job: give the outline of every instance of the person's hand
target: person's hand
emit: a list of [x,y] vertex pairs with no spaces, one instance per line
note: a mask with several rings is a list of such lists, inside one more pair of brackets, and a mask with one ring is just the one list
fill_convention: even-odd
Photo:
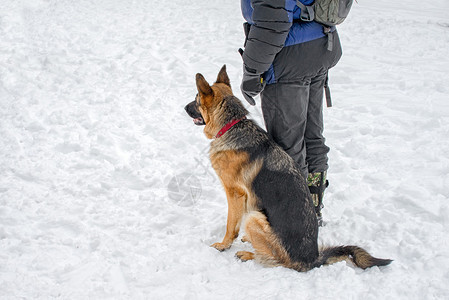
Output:
[[265,86],[265,83],[261,75],[249,72],[245,66],[244,68],[243,77],[242,82],[240,87],[244,97],[251,105],[255,105],[256,104],[254,98],[256,96],[261,92],[262,92]]

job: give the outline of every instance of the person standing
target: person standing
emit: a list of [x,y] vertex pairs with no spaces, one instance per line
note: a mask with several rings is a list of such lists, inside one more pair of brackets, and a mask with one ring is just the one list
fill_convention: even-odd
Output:
[[244,26],[246,35],[244,51],[240,51],[243,59],[243,76],[241,88],[244,97],[251,105],[255,105],[254,97],[260,93],[263,116],[268,134],[290,155],[297,164],[299,170],[307,181],[315,207],[319,225],[323,224],[321,211],[324,191],[328,184],[326,178],[328,167],[328,153],[330,149],[326,146],[323,134],[323,92],[327,84],[328,70],[337,64],[342,54],[339,38],[335,27],[327,27],[308,19],[307,6],[312,4],[314,0],[293,0],[241,0],[241,9],[246,22]]

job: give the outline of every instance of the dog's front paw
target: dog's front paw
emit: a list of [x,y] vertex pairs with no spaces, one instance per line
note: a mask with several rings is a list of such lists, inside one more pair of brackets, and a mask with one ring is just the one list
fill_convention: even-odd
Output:
[[221,251],[223,251],[229,249],[231,246],[231,244],[217,243],[219,242],[212,244],[211,247],[213,247],[218,250]]

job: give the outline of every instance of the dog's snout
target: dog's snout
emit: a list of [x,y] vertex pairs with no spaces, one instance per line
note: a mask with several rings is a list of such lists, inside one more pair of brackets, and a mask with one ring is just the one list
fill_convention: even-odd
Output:
[[201,115],[199,111],[196,106],[196,102],[194,101],[191,102],[185,106],[185,111],[186,109],[187,114],[193,118],[196,118],[201,116]]

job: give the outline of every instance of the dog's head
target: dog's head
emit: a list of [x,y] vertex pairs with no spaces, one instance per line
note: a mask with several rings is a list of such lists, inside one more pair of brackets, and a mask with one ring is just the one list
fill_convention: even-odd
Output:
[[211,87],[202,75],[198,73],[196,76],[196,84],[198,92],[195,98],[195,100],[185,106],[185,109],[189,116],[193,118],[194,125],[205,125],[204,132],[207,138],[212,138],[218,132],[223,125],[223,120],[226,119],[226,113],[227,113],[223,107],[223,101],[233,95],[229,78],[226,71],[226,66],[224,65],[218,74],[216,82]]

